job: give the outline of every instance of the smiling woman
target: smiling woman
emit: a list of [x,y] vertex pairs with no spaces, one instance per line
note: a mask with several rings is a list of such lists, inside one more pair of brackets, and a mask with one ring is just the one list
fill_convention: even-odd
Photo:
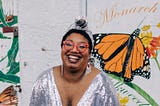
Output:
[[119,103],[117,98],[115,89],[112,84],[112,83],[108,77],[105,73],[99,70],[92,65],[90,63],[90,58],[93,45],[92,34],[90,30],[89,30],[87,26],[87,22],[84,18],[80,17],[78,20],[77,18],[74,24],[73,24],[69,30],[63,37],[61,43],[61,51],[62,65],[56,66],[45,71],[39,76],[33,88],[32,95],[30,101],[30,106],[109,106],[119,106]]

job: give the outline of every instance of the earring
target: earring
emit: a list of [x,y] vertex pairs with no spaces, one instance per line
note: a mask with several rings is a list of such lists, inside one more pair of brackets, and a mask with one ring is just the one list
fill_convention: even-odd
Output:
[[95,61],[94,58],[90,57],[88,63],[89,64],[94,66]]

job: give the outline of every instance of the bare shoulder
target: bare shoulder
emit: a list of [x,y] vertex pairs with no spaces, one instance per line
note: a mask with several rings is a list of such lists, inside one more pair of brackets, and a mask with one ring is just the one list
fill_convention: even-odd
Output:
[[100,70],[99,69],[92,65],[91,64],[91,69],[93,73],[98,74],[100,73]]
[[60,72],[60,65],[58,66],[54,66],[53,68],[53,72],[54,76],[58,76]]
[[54,65],[53,70],[56,70],[60,68],[60,65],[56,66],[55,67]]
[[100,70],[95,67],[96,66],[91,65],[91,73],[88,75],[92,78],[93,78],[99,74],[100,72]]

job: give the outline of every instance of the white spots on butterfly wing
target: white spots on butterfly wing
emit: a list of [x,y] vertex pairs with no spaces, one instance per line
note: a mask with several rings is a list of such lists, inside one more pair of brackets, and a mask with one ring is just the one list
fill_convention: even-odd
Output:
[[99,43],[102,36],[102,34],[98,34],[98,36],[96,38],[96,44],[98,44]]
[[137,37],[133,36],[133,40],[134,39]]
[[100,40],[99,38],[96,42],[97,45],[100,41]]

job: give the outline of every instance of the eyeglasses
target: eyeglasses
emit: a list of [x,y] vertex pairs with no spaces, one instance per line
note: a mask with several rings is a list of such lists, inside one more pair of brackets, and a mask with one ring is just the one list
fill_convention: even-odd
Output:
[[72,41],[66,40],[67,41],[63,41],[63,45],[66,50],[68,50],[68,51],[73,49],[74,47],[75,46],[76,46],[76,50],[78,50],[80,52],[85,52],[83,51],[87,50],[88,46],[89,47],[88,43],[80,43],[76,44]]

